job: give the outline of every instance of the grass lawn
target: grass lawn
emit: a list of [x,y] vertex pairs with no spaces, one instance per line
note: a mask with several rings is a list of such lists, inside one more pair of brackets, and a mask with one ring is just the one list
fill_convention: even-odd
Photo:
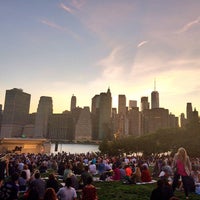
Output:
[[[95,182],[94,185],[99,189],[97,189],[99,200],[150,200],[150,195],[152,191],[156,186],[156,183],[143,185],[137,185],[133,184],[129,185],[124,184],[121,182]],[[182,191],[176,191],[175,194],[175,196],[179,198],[180,200],[185,199],[184,192]],[[199,195],[192,193],[188,196],[193,200],[200,200],[200,195]]]

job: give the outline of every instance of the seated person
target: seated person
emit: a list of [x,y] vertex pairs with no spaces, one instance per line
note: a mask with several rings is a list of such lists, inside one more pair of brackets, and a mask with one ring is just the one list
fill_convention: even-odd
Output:
[[144,182],[151,182],[152,178],[151,177],[150,172],[146,165],[143,165],[141,171],[141,181]]
[[87,183],[83,189],[82,192],[82,200],[98,200],[96,188],[93,184],[92,186],[92,180],[93,180],[91,176],[87,178]]
[[172,188],[168,183],[166,179],[159,179],[157,182],[157,188],[153,189],[152,194],[151,192],[150,200],[172,200],[172,199],[176,200],[177,198],[174,197]]
[[141,182],[141,171],[139,166],[137,165],[135,168],[135,170],[132,176],[133,182],[136,183]]
[[112,168],[113,170],[113,174],[111,178],[113,180],[117,181],[121,179],[121,176],[119,168],[114,164]]

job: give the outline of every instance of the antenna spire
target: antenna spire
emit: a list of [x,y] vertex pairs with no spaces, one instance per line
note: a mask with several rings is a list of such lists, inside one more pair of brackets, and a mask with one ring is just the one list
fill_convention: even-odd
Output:
[[154,91],[156,91],[156,78],[154,78]]

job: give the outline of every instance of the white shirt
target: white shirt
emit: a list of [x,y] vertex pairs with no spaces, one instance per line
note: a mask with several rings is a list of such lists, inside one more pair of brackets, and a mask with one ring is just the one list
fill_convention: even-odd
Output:
[[57,191],[57,196],[58,196],[60,200],[74,200],[72,199],[77,198],[77,194],[75,189],[72,187],[67,188],[66,186],[61,188],[60,188],[58,192]]

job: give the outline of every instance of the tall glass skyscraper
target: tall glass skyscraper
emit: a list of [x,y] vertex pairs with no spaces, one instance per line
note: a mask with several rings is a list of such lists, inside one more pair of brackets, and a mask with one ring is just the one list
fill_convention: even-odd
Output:
[[151,94],[151,106],[152,110],[154,108],[159,108],[159,93],[157,91],[153,91]]

